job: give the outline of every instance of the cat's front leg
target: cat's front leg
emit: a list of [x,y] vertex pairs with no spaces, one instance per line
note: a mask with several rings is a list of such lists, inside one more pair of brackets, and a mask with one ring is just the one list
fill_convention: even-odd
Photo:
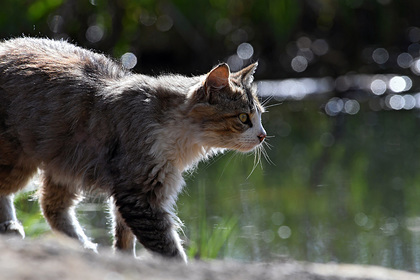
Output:
[[185,253],[182,247],[180,239],[172,216],[161,207],[149,204],[150,199],[147,194],[134,194],[129,191],[124,191],[122,192],[114,193],[115,204],[121,216],[142,245],[149,250],[162,256],[187,261]]

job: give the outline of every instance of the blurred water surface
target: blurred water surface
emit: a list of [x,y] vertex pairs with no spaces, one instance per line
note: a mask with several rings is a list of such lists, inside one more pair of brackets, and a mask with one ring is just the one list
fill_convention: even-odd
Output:
[[[200,209],[205,209],[208,225],[217,233],[227,218],[236,217],[237,222],[225,245],[220,252],[219,257],[256,261],[289,258],[318,262],[340,262],[379,265],[420,272],[420,124],[418,103],[408,109],[391,107],[388,100],[393,92],[379,100],[372,92],[365,92],[370,97],[356,99],[342,98],[336,92],[322,98],[315,98],[308,100],[285,100],[280,103],[273,98],[263,119],[265,127],[269,135],[267,150],[271,163],[262,158],[261,163],[254,169],[254,156],[229,153],[201,165],[194,174],[189,176],[186,193],[180,197],[179,210],[181,218],[185,221],[187,237],[199,227]],[[355,100],[347,110],[345,105],[350,100]],[[379,106],[372,110],[373,99]],[[329,105],[340,110],[328,110]],[[332,101],[342,104],[332,106]]]

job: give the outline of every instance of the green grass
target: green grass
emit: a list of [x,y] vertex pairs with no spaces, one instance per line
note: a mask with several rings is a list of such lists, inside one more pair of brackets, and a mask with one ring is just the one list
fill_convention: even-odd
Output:
[[190,229],[189,243],[187,247],[187,254],[189,258],[204,259],[214,259],[218,257],[223,257],[223,250],[230,241],[235,231],[238,219],[235,215],[227,219],[219,218],[216,223],[211,221],[215,219],[210,219],[207,216],[204,186],[199,186],[198,203],[198,216],[195,224],[189,225]]
[[21,221],[25,231],[26,237],[33,238],[39,236],[45,233],[51,231],[43,216],[40,210],[38,201],[34,197],[35,191],[31,191],[29,192],[22,192],[18,193],[15,197],[15,204],[17,217]]
[[203,219],[198,222],[198,226],[197,230],[192,233],[190,237],[189,245],[187,249],[187,254],[190,258],[203,259],[214,259],[218,257],[222,257],[222,250],[224,246],[228,244],[231,238],[233,232],[235,231],[237,223],[237,217],[233,217],[228,219],[223,220],[219,223],[212,225],[214,226],[209,225],[207,220]]

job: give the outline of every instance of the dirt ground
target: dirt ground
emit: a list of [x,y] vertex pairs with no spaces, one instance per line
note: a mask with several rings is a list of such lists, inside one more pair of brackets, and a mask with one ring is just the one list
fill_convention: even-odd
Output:
[[230,261],[190,261],[189,265],[165,261],[155,258],[147,257],[142,260],[132,258],[132,257],[113,253],[110,249],[102,249],[99,254],[83,250],[72,240],[61,237],[51,237],[33,240],[23,240],[0,236],[0,280],[24,280],[53,280],[82,279],[121,280],[138,279],[147,280],[190,279],[209,280],[214,279],[245,280],[249,279],[286,280],[317,280],[326,279],[331,280],[352,279],[356,280],[363,279],[393,279],[409,280],[420,279],[420,275],[403,271],[392,270],[380,267],[337,264],[320,264],[289,261],[270,263],[242,263]]

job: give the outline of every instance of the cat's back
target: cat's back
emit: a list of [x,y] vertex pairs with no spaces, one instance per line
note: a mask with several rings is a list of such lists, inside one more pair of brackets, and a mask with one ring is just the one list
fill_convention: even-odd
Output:
[[51,59],[58,55],[60,56],[65,55],[69,56],[72,54],[78,54],[81,52],[85,52],[87,51],[64,40],[55,40],[44,38],[21,37],[7,40],[0,42],[0,57],[2,62],[19,58],[25,59],[30,56],[34,56],[33,59],[40,58],[41,56],[48,57]]
[[76,46],[65,41],[31,38],[18,38],[0,42],[0,144],[16,137],[27,152],[34,154],[36,150],[41,151],[44,159],[55,156],[66,147],[70,147],[75,137],[84,138],[90,127],[98,127],[110,117],[101,100],[107,84],[131,74],[125,70],[117,63],[105,56]]
[[[0,45],[0,85],[4,88],[11,88],[21,84],[27,84],[29,79],[33,79],[33,82],[43,83],[50,82],[49,86],[76,81],[80,84],[92,82],[92,85],[111,79],[117,79],[129,74],[122,66],[105,56],[80,47],[63,40],[55,40],[40,38],[32,38],[24,37],[3,41]],[[24,78],[26,81],[19,81]]]

